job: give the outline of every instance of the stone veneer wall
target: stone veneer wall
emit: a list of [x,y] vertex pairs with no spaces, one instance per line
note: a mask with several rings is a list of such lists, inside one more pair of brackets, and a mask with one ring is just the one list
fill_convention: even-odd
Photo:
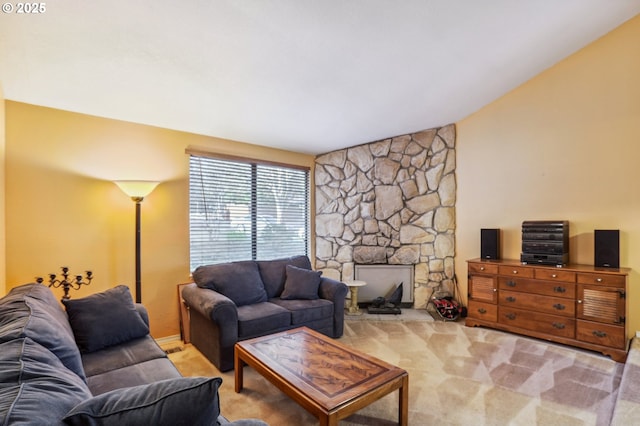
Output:
[[433,288],[443,285],[450,290],[454,276],[456,183],[455,126],[451,125],[383,140],[321,155],[316,158],[315,177],[316,211],[316,252],[315,267],[327,276],[345,281],[354,278],[355,264],[373,264],[414,265],[414,308],[425,308]]

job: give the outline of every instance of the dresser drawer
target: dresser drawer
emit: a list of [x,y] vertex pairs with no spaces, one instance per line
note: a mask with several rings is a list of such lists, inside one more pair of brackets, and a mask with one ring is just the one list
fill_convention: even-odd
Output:
[[494,264],[487,263],[483,263],[468,263],[468,270],[470,274],[478,273],[481,274],[498,274],[498,265]]
[[572,282],[572,283],[576,281],[576,273],[571,271],[556,270],[546,269],[534,269],[534,278],[539,279],[550,281],[555,281]]
[[501,290],[499,294],[499,305],[512,308],[524,309],[544,313],[571,317],[575,317],[575,301],[561,298],[535,294],[506,291]]
[[577,320],[576,337],[579,340],[604,346],[626,349],[627,344],[625,335],[624,326],[616,326],[581,320]]
[[468,312],[468,317],[493,322],[497,322],[497,305],[486,303],[473,301],[469,301]]
[[577,273],[577,282],[583,284],[593,284],[598,285],[609,286],[624,287],[626,282],[626,276],[594,273]]
[[498,282],[498,287],[500,291],[505,290],[524,292],[570,299],[575,299],[576,293],[576,286],[574,283],[560,282],[538,281],[531,279],[525,279],[500,276]]
[[575,334],[575,320],[567,317],[543,314],[535,312],[499,306],[498,311],[498,323],[505,325],[566,338],[574,338]]
[[501,265],[498,269],[499,275],[511,276],[515,276],[527,278],[533,278],[533,269],[528,267],[516,266],[507,266]]

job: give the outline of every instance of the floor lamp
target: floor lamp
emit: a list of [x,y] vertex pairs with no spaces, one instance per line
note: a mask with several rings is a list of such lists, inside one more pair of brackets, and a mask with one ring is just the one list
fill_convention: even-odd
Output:
[[140,250],[141,244],[141,204],[145,196],[149,195],[159,183],[155,181],[144,181],[122,180],[120,181],[114,181],[126,195],[127,194],[136,203],[135,244],[135,268],[136,278],[135,297],[136,303],[141,303],[141,248]]

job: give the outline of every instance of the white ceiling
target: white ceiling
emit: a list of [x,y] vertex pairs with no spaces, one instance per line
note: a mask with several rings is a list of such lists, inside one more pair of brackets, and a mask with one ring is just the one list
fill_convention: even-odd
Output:
[[640,0],[186,0],[56,0],[45,2],[46,11],[38,15],[0,13],[0,79],[5,99],[313,154],[317,154],[459,121],[542,71],[640,13]]

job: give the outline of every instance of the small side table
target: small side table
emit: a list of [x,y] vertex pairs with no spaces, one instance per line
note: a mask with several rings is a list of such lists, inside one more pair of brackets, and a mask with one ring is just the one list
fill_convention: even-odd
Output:
[[181,338],[185,344],[190,343],[190,313],[188,307],[184,301],[182,297],[182,291],[183,287],[191,283],[183,283],[177,285],[178,293],[179,310],[179,314],[180,330]]
[[359,309],[358,304],[358,288],[366,285],[367,283],[365,281],[357,280],[351,281],[345,281],[345,284],[349,287],[351,300],[346,313],[349,315],[361,315],[363,312]]

